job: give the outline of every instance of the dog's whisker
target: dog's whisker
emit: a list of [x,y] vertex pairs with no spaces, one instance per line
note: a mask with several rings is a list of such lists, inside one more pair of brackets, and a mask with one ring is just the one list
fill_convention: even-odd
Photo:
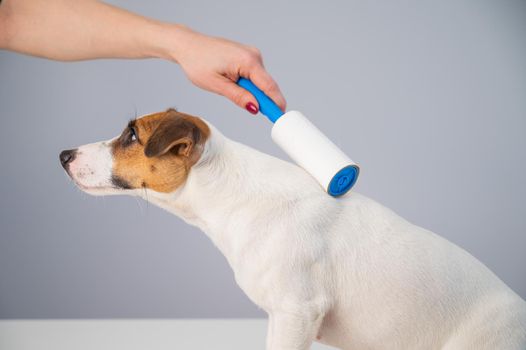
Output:
[[146,207],[148,210],[149,206],[148,194],[146,186],[143,186],[144,191],[144,195],[146,203]]
[[144,215],[144,211],[139,199],[135,196],[133,196],[139,208],[142,215]]

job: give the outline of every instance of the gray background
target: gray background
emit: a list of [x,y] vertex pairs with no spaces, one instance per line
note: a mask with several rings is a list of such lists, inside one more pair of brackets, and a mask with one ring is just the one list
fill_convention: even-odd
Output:
[[[255,45],[263,51],[268,69],[279,82],[291,108],[300,109],[363,167],[356,190],[376,199],[408,219],[448,238],[478,257],[516,291],[526,298],[526,212],[525,208],[526,132],[526,1],[323,1],[123,1],[111,2],[154,18],[183,23],[201,31]],[[285,156],[270,140],[270,125],[263,117],[254,117],[223,99],[192,86],[177,65],[157,60],[129,61],[105,60],[77,63],[58,63],[0,51],[0,150],[1,170],[0,193],[0,318],[117,317],[258,317],[264,315],[240,291],[225,260],[204,234],[164,211],[130,197],[93,198],[77,190],[62,171],[57,158],[62,149],[111,137],[120,132],[129,118],[173,106],[208,119],[228,136],[271,154]]]

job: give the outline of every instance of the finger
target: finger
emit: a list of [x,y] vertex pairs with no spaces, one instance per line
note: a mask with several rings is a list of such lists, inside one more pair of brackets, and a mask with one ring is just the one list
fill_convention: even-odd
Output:
[[251,93],[237,85],[236,83],[229,79],[225,77],[217,78],[216,84],[216,92],[224,96],[229,99],[237,105],[253,114],[257,114],[259,110],[259,106],[256,99]]
[[262,65],[256,65],[250,72],[249,77],[252,82],[268,96],[279,106],[282,111],[286,111],[286,101],[277,84],[270,75],[265,69]]

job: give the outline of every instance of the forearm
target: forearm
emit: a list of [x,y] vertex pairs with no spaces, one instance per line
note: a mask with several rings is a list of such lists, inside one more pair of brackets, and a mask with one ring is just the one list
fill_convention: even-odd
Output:
[[181,27],[160,22],[143,17],[98,1],[87,0],[3,0],[0,6],[0,28],[1,34],[0,47],[18,52],[57,60],[68,61],[102,58],[145,58],[156,57],[174,59],[179,45],[178,41],[182,44],[187,30]]

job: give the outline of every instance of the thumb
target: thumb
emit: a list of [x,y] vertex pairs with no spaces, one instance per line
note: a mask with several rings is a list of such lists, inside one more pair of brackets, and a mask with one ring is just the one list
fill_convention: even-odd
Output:
[[217,84],[217,92],[222,95],[229,99],[234,103],[240,107],[248,111],[253,114],[257,114],[259,111],[259,106],[256,99],[251,93],[237,85],[236,83],[229,79],[225,77],[221,78],[223,79],[218,79]]

